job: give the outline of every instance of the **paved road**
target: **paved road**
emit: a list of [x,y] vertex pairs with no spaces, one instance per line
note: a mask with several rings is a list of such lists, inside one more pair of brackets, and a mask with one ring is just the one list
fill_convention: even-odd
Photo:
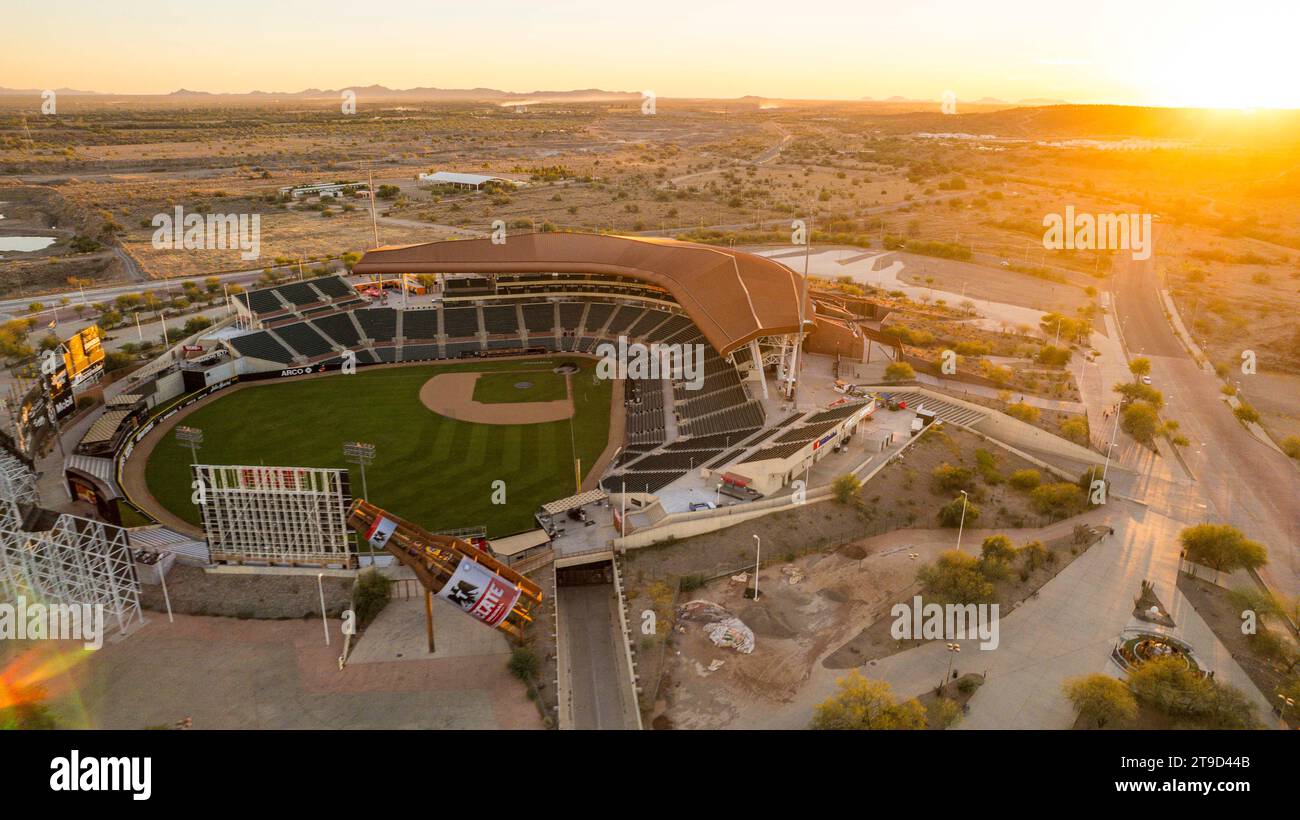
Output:
[[636,728],[628,724],[619,677],[621,649],[618,645],[619,629],[616,610],[617,599],[612,585],[559,586],[557,594],[569,667],[568,671],[573,703],[574,729],[617,729]]
[[1159,283],[1151,259],[1144,262],[1119,259],[1115,284],[1115,308],[1130,355],[1144,355],[1151,359],[1153,386],[1163,391],[1166,400],[1165,417],[1178,420],[1191,445],[1182,450],[1183,459],[1199,485],[1208,520],[1227,522],[1269,547],[1270,563],[1261,574],[1275,591],[1291,595],[1300,594],[1300,546],[1300,474],[1290,460],[1255,439],[1234,417],[1219,395],[1220,380],[1199,368],[1180,345],[1163,314]]

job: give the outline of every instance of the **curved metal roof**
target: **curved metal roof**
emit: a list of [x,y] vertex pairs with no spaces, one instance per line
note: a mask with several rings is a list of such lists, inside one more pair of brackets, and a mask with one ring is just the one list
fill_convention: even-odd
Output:
[[[724,356],[758,336],[796,332],[799,327],[799,275],[774,260],[731,249],[657,238],[565,233],[534,233],[509,237],[503,244],[494,244],[490,239],[456,240],[397,247],[382,247],[367,251],[353,271],[361,274],[440,273],[509,273],[554,272],[604,274],[626,276],[659,286],[669,291],[713,346]],[[811,307],[805,309],[806,320],[812,320]]]

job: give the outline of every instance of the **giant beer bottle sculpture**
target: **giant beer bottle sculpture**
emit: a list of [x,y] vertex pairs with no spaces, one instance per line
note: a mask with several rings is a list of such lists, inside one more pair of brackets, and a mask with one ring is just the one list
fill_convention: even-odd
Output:
[[529,609],[543,600],[540,588],[533,582],[467,542],[448,536],[432,534],[359,498],[349,509],[348,524],[363,535],[374,546],[386,549],[413,571],[422,584],[436,596],[458,607],[476,619],[518,638],[522,637],[522,628],[532,620]]

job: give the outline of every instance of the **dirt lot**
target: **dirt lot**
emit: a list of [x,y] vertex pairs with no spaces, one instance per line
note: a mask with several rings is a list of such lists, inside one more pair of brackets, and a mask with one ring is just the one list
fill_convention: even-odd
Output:
[[[759,573],[760,600],[756,603],[746,597],[745,590],[752,587],[754,577],[724,577],[680,596],[680,601],[705,600],[721,605],[755,632],[755,651],[747,655],[714,645],[697,621],[676,622],[665,655],[667,661],[651,723],[659,728],[734,728],[755,725],[772,703],[788,702],[801,690],[819,664],[835,670],[872,664],[870,656],[852,651],[877,630],[888,628],[891,605],[914,595],[916,569],[955,545],[955,534],[949,530],[900,530],[852,543],[835,551],[806,555],[789,562],[774,562]],[[1028,582],[1008,581],[999,590],[1009,603],[1022,600],[1056,574],[1057,566],[1035,574]],[[1016,544],[1043,536],[1040,530],[1005,531]],[[966,552],[995,530],[967,531]],[[881,648],[875,658],[908,648],[892,646]],[[896,692],[899,697],[911,697],[922,693]]]
[[[829,568],[842,561],[851,572],[858,564],[836,548],[870,539],[895,539],[891,544],[909,544],[918,533],[928,533],[925,538],[951,547],[956,541],[956,529],[934,530],[936,509],[951,496],[932,487],[931,472],[944,463],[971,468],[974,474],[971,499],[983,510],[978,522],[966,521],[965,543],[976,544],[984,534],[1046,525],[1052,520],[1034,509],[1027,494],[1004,483],[989,484],[975,468],[975,451],[989,446],[973,435],[954,428],[944,433],[936,429],[906,451],[904,459],[886,467],[859,491],[862,509],[828,501],[765,516],[748,526],[741,525],[685,540],[631,551],[623,558],[629,612],[655,611],[659,632],[633,643],[647,707],[661,688],[659,680],[674,605],[700,595],[690,590],[704,580],[752,570],[754,555],[753,533],[761,533],[766,574],[774,578],[782,565],[826,561]],[[821,632],[817,618],[858,618],[848,597],[843,604],[825,596],[810,597],[799,616],[808,630]],[[1000,449],[994,454],[1001,477],[1031,465]],[[916,565],[904,554],[896,557],[903,575],[886,585],[891,590],[903,588],[912,581]],[[841,628],[839,641],[818,645],[826,653],[858,632],[869,620],[854,628]],[[883,600],[883,593],[865,598],[867,608]],[[804,661],[808,658],[808,646],[796,650]],[[810,587],[797,585],[798,595],[805,596]],[[825,634],[834,635],[837,629],[827,626]]]

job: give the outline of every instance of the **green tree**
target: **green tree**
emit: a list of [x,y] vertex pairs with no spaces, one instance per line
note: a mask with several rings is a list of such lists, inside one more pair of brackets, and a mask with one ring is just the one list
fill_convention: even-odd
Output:
[[1009,416],[1028,423],[1034,423],[1039,419],[1040,415],[1039,409],[1023,402],[1018,402],[1008,406],[1006,411]]
[[1204,676],[1190,667],[1184,659],[1175,656],[1149,659],[1129,671],[1130,687],[1138,699],[1171,715],[1189,717],[1206,728],[1233,729],[1257,728],[1253,704],[1237,689]]
[[994,588],[984,575],[983,568],[977,559],[962,552],[954,550],[943,552],[934,563],[923,566],[917,571],[917,579],[929,599],[942,603],[966,604],[971,603],[994,603],[997,599]]
[[938,522],[945,527],[958,527],[962,525],[964,506],[964,520],[967,525],[972,524],[979,519],[981,512],[979,506],[966,500],[960,495],[939,509],[937,514]]
[[810,728],[818,730],[907,729],[923,729],[926,724],[925,708],[915,699],[900,703],[896,701],[888,682],[866,679],[856,669],[837,681],[838,693],[816,707]]
[[837,476],[832,483],[832,495],[838,503],[847,504],[855,497],[862,485],[857,476],[851,473]]
[[1010,561],[1016,556],[1016,550],[1008,537],[1002,533],[984,538],[981,547],[981,560],[985,562],[996,562],[1005,563]]
[[1069,440],[1075,443],[1082,444],[1086,444],[1088,440],[1088,427],[1085,419],[1064,419],[1059,424],[1059,429],[1062,435]]
[[1121,425],[1124,430],[1137,441],[1144,443],[1150,443],[1160,428],[1159,418],[1156,409],[1144,401],[1136,401],[1124,408],[1121,419]]
[[1141,401],[1145,402],[1158,410],[1163,407],[1163,394],[1159,390],[1140,382],[1123,382],[1114,385],[1113,390],[1123,396],[1130,403]]
[[1051,563],[1054,559],[1054,555],[1038,539],[1025,544],[1017,550],[1017,555],[1023,558],[1025,568],[1031,571],[1046,563]]
[[1128,366],[1130,371],[1137,379],[1150,374],[1151,370],[1151,363],[1149,359],[1145,357],[1135,357],[1130,361]]
[[885,369],[884,375],[886,380],[891,382],[911,380],[915,378],[915,374],[914,370],[910,364],[906,362],[891,362]]
[[950,492],[964,489],[973,491],[973,473],[969,468],[955,466],[945,462],[932,471],[932,477],[934,485],[937,491]]
[[1041,484],[1041,475],[1038,470],[1028,468],[1014,471],[1010,476],[1008,480],[1011,485],[1017,489],[1024,490],[1032,490]]
[[1039,513],[1057,518],[1067,517],[1083,510],[1086,502],[1086,495],[1077,485],[1066,482],[1059,482],[1039,486],[1030,492],[1031,501]]
[[1070,349],[1063,347],[1058,347],[1051,345],[1045,345],[1038,351],[1037,358],[1039,363],[1049,367],[1065,367],[1069,362],[1072,356]]
[[1181,530],[1179,538],[1188,560],[1211,567],[1218,572],[1232,572],[1238,569],[1257,569],[1267,563],[1267,550],[1264,545],[1246,538],[1243,533],[1230,525],[1206,523],[1192,526]]
[[1119,680],[1103,674],[1093,674],[1066,680],[1063,686],[1065,694],[1081,717],[1095,724],[1096,728],[1101,729],[1108,723],[1119,720],[1134,720],[1138,711],[1137,701],[1129,687]]

